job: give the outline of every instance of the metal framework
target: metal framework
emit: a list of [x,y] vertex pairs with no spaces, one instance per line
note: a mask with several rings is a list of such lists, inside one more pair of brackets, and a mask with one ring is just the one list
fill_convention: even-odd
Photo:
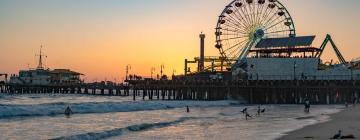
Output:
[[[204,58],[204,62],[212,63],[210,64],[212,65],[204,67],[204,71],[209,71],[213,72],[218,71],[224,71],[225,67],[226,68],[230,66],[225,62],[227,61],[231,61],[235,62],[236,60],[235,58],[231,59],[222,57],[212,56],[205,56]],[[196,57],[192,60],[185,59],[185,64],[184,73],[185,77],[188,73],[192,73],[190,69],[189,64],[193,64],[200,63],[201,58],[200,57]],[[199,67],[197,72],[201,72],[203,71],[199,71]]]
[[[228,65],[232,66],[236,63],[238,63],[248,55],[250,49],[256,45],[260,40],[265,38],[288,37],[296,37],[295,26],[291,16],[287,9],[277,0],[233,0],[230,4],[229,3],[220,15],[217,23],[215,35],[216,35],[216,43],[215,47],[220,51],[221,57],[225,58]],[[238,59],[235,63],[229,59],[236,58]]]
[[40,51],[38,55],[35,56],[39,56],[39,58],[38,62],[39,60],[38,64],[37,69],[44,69],[45,67],[43,65],[43,57],[48,57],[42,53],[42,49],[43,47],[41,44],[40,49]]
[[337,47],[329,34],[327,34],[325,39],[320,47],[320,51],[316,54],[316,57],[320,58],[322,56],[324,49],[325,51],[326,46],[328,43],[329,42],[330,42],[338,58],[340,63],[344,64],[348,63],[347,62]]

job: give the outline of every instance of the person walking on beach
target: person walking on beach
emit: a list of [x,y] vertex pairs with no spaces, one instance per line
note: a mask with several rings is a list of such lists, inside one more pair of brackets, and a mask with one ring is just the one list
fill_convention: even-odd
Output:
[[353,99],[353,106],[355,107],[358,101],[358,97],[356,96],[354,96]]
[[338,133],[333,136],[332,139],[340,139],[342,136],[341,132],[343,131],[339,130]]
[[345,101],[345,107],[348,108],[348,103],[349,102]]
[[307,99],[305,99],[305,105],[304,103],[305,108],[305,112],[310,112],[310,101],[307,97]]
[[246,110],[245,115],[246,120],[248,120],[248,117],[252,118],[252,117]]
[[257,115],[258,116],[260,116],[261,110],[260,106],[258,106]]
[[245,108],[241,111],[244,115],[247,111],[247,108]]
[[191,112],[190,111],[189,106],[187,106],[187,113]]

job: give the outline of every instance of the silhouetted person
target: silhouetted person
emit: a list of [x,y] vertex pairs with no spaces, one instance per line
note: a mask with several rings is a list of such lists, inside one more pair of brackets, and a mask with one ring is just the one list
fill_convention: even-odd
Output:
[[338,133],[333,136],[332,139],[340,139],[342,137],[341,134],[341,130],[339,130]]
[[72,113],[73,115],[73,113],[70,107],[68,105],[67,108],[66,108],[64,113],[66,116],[70,116]]
[[244,108],[241,112],[245,114],[246,112],[247,114],[247,108]]
[[187,106],[187,113],[191,112],[190,111],[189,106]]
[[305,108],[305,112],[310,112],[310,100],[309,99],[305,99],[305,105],[304,103]]
[[247,119],[248,121],[248,117],[252,118],[252,116],[247,112],[245,112],[246,121]]
[[345,107],[348,108],[348,102],[345,102]]
[[265,113],[265,108],[261,110],[261,113]]
[[353,101],[353,105],[354,107],[357,103],[357,99],[358,98],[354,97]]
[[260,106],[258,106],[257,113],[258,116],[260,116],[261,111]]

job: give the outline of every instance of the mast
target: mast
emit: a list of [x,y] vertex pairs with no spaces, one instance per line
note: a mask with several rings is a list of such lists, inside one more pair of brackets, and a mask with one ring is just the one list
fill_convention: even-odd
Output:
[[44,69],[43,62],[43,57],[48,57],[42,53],[42,47],[43,47],[41,44],[40,49],[40,54],[36,56],[39,56],[38,64],[37,69],[43,70]]

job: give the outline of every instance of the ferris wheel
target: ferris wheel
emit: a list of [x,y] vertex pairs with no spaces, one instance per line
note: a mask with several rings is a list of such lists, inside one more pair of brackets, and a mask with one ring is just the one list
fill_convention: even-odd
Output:
[[229,60],[235,60],[240,61],[247,57],[249,50],[255,46],[261,39],[269,38],[290,37],[294,37],[296,36],[294,23],[287,9],[277,0],[235,0],[228,4],[219,17],[217,24],[215,35],[216,35],[216,43],[215,47],[220,51],[221,56],[227,60],[228,65],[233,66],[234,62]]

